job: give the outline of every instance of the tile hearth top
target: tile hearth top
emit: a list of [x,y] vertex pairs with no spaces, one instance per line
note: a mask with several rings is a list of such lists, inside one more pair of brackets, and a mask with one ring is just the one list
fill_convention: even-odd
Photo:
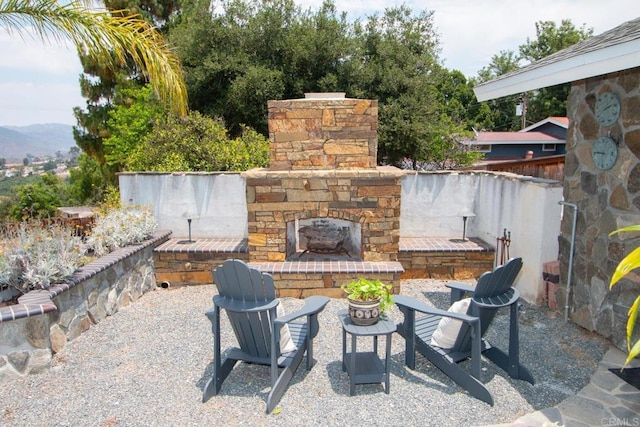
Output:
[[[471,237],[464,241],[456,238],[410,237],[401,237],[399,243],[399,252],[490,252],[494,250],[493,247],[480,239]],[[247,238],[193,238],[193,243],[178,243],[181,242],[187,242],[187,238],[172,238],[156,248],[154,252],[175,252],[198,253],[210,252],[217,253],[245,253],[248,251]]]
[[392,262],[388,261],[382,262],[339,261],[286,261],[284,262],[251,262],[247,264],[252,267],[265,272],[281,274],[306,273],[322,273],[326,274],[353,273],[401,273],[405,271],[399,262]]
[[459,238],[448,238],[440,237],[436,238],[428,237],[401,237],[399,241],[399,248],[400,252],[489,252],[494,251],[493,247],[482,240],[478,238],[469,237],[464,241]]
[[239,238],[193,238],[190,243],[187,238],[173,238],[155,248],[155,252],[177,252],[200,253],[210,252],[217,253],[246,253],[248,250],[247,239]]

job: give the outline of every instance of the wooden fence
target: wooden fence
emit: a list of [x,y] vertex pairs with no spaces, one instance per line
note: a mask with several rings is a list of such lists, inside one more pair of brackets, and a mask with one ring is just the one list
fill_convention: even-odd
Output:
[[508,172],[520,175],[555,180],[563,182],[564,172],[565,154],[542,157],[530,159],[523,159],[489,162],[480,166],[469,169],[480,169],[484,170]]

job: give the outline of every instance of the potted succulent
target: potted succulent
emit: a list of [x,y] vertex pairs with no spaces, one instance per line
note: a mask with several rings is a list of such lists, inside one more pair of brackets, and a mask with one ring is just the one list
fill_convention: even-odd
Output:
[[379,319],[393,303],[391,294],[392,286],[383,283],[377,279],[375,280],[360,278],[351,282],[343,284],[341,288],[347,295],[349,306],[349,314],[354,324],[366,326],[377,323]]

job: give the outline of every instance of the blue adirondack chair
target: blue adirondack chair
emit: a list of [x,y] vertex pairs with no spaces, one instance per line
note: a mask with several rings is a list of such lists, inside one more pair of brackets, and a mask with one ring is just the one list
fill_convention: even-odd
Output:
[[[243,260],[228,260],[213,271],[213,277],[219,293],[213,297],[213,308],[205,313],[212,323],[212,330],[214,337],[214,374],[205,386],[203,394],[203,403],[220,392],[222,384],[238,361],[242,361],[270,366],[271,382],[271,389],[267,399],[266,413],[271,413],[284,394],[306,351],[306,367],[309,371],[314,364],[313,355],[313,339],[319,331],[318,315],[329,301],[329,297],[313,296],[306,298],[302,309],[294,313],[278,317],[277,308],[281,301],[276,298],[273,279],[271,275],[249,267]],[[220,322],[220,313],[222,309],[226,311],[239,346],[229,348],[221,355]],[[285,353],[281,352],[280,336],[286,324],[293,344]],[[304,318],[304,322],[292,322],[300,318]]]
[[[451,304],[459,301],[467,294],[472,295],[466,313],[457,313],[434,308],[412,298],[400,295],[393,298],[404,316],[403,322],[397,326],[398,333],[405,338],[405,364],[411,369],[415,369],[415,350],[419,352],[473,396],[493,406],[494,401],[492,395],[481,380],[481,353],[514,378],[524,380],[534,385],[534,379],[530,372],[519,363],[518,308],[519,292],[512,286],[522,266],[522,258],[512,258],[507,263],[481,275],[475,287],[458,283],[446,284],[451,290]],[[509,345],[508,354],[491,344],[483,338],[498,310],[505,307],[510,307]],[[451,348],[442,348],[432,344],[432,338],[443,316],[463,321]],[[457,363],[471,357],[471,368],[469,372]],[[416,313],[425,313],[417,316]]]

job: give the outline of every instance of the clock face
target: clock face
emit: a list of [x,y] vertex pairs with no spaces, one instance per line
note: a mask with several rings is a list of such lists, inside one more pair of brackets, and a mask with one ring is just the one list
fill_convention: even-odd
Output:
[[618,153],[616,144],[610,137],[600,137],[594,142],[592,150],[592,157],[596,167],[602,170],[607,170],[612,168],[616,162]]
[[620,102],[617,96],[611,92],[605,92],[597,97],[595,108],[595,116],[598,122],[603,126],[611,126],[617,121],[620,114]]

